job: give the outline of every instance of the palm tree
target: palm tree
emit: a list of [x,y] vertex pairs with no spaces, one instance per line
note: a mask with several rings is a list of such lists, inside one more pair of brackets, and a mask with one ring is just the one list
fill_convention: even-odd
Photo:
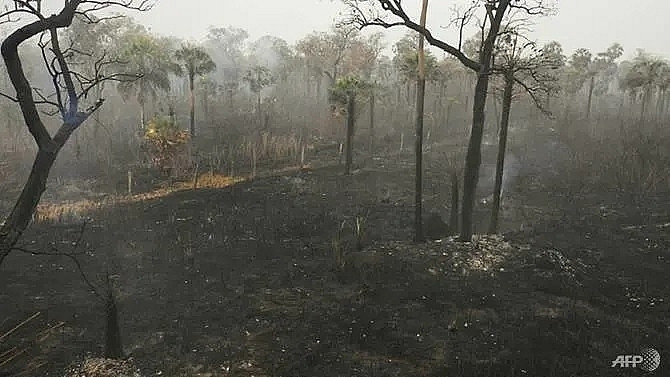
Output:
[[184,44],[175,54],[176,58],[182,65],[186,74],[188,75],[190,95],[190,131],[191,137],[196,137],[195,124],[195,105],[194,82],[196,76],[202,76],[214,71],[216,69],[216,65],[206,51],[201,47],[190,44]]
[[638,92],[642,94],[640,106],[640,121],[643,122],[647,111],[647,107],[652,96],[654,88],[657,86],[669,64],[662,59],[648,54],[641,50],[634,59],[632,65],[623,78],[621,85],[624,89],[634,93]]
[[270,70],[264,66],[256,65],[248,70],[243,79],[249,83],[250,90],[257,96],[257,115],[259,118],[259,128],[263,127],[263,119],[261,105],[261,93],[264,88],[274,83],[275,79]]
[[346,123],[346,128],[345,175],[351,175],[353,164],[353,146],[355,129],[356,111],[356,101],[361,97],[369,96],[372,88],[371,84],[355,76],[346,76],[337,80],[336,85],[329,90],[329,98],[332,104],[342,106],[346,106],[346,112],[347,116]]
[[174,62],[170,53],[170,42],[165,39],[159,39],[145,33],[130,33],[124,37],[124,47],[121,53],[121,59],[127,64],[128,72],[137,75],[137,80],[122,81],[117,86],[124,99],[134,97],[140,105],[141,128],[145,129],[145,106],[149,99],[156,99],[160,91],[168,91],[170,87],[170,74],[176,74],[180,72],[180,67]]

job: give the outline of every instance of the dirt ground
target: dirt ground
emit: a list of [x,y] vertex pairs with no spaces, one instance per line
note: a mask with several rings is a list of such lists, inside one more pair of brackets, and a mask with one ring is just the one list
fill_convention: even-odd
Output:
[[[183,190],[91,210],[80,247],[87,252],[78,258],[90,281],[99,288],[107,270],[118,293],[123,348],[145,376],[538,376],[629,376],[631,371],[610,366],[618,354],[635,354],[647,346],[670,356],[670,306],[665,294],[670,292],[670,195],[633,200],[609,192],[596,195],[562,195],[554,185],[525,184],[508,193],[502,219],[504,236],[477,236],[472,243],[458,243],[448,237],[420,244],[412,244],[413,188],[411,156],[378,159],[347,178],[339,166],[312,168],[236,183],[224,188]],[[7,329],[38,311],[42,314],[12,338],[16,342],[52,325],[63,324],[24,357],[46,363],[35,375],[60,376],[68,365],[90,354],[100,356],[104,342],[104,307],[81,278],[75,264],[65,258],[14,253],[0,269],[0,329]],[[41,250],[53,243],[65,251],[80,231],[80,223],[43,223],[31,227],[25,247]],[[448,219],[449,181],[438,161],[429,161],[426,176],[426,212],[435,211]],[[485,230],[486,207],[477,209],[477,230]],[[345,264],[339,268],[336,250],[343,250]],[[664,360],[655,375],[669,375]],[[361,250],[357,249],[356,223],[360,225]]]

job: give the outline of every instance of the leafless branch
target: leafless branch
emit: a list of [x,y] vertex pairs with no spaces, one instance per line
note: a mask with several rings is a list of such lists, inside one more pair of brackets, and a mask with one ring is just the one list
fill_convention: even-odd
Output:
[[[41,55],[44,62],[47,70],[52,79],[52,83],[55,91],[54,94],[56,98],[56,101],[55,105],[57,110],[54,114],[59,112],[64,120],[65,117],[65,110],[60,90],[59,79],[59,73],[55,65],[56,61],[56,58],[49,59],[47,55],[47,49],[49,42],[45,42],[44,39],[47,33],[42,33],[39,40],[38,45],[41,51]],[[51,115],[51,112],[47,112],[46,115]]]
[[79,247],[81,246],[87,224],[85,221],[81,226],[81,227],[76,239],[71,244],[72,250],[68,252],[64,252],[59,250],[55,243],[51,243],[50,251],[42,252],[29,249],[25,247],[19,246],[14,246],[11,250],[36,256],[60,256],[68,258],[74,263],[81,278],[93,293],[100,299],[104,301],[104,296],[100,294],[99,290],[88,278],[82,267],[81,263],[78,257],[87,253],[83,252],[78,252]]
[[456,26],[458,30],[459,34],[458,46],[458,50],[462,50],[463,43],[464,39],[464,33],[465,27],[471,23],[476,14],[476,10],[481,4],[481,0],[475,0],[468,6],[462,9],[454,8],[455,17],[451,20],[450,25]]
[[100,17],[90,15],[92,13],[87,11],[83,12],[77,11],[75,14],[80,17],[83,22],[90,25],[101,23],[100,22],[117,19],[124,18],[127,16],[120,14],[112,15]]
[[512,1],[509,6],[513,10],[517,10],[522,12],[529,16],[548,15],[555,13],[555,5],[553,1],[541,0],[520,0],[516,1]]
[[432,45],[439,48],[455,57],[468,68],[478,71],[480,67],[478,62],[473,60],[468,57],[458,48],[450,44],[435,38],[430,31],[412,20],[401,5],[401,0],[377,0],[375,1],[383,10],[399,19],[396,21],[389,21],[381,14],[371,9],[367,12],[363,11],[362,4],[367,1],[359,0],[344,0],[351,10],[349,23],[355,24],[360,29],[370,26],[378,26],[388,28],[399,26],[404,26],[424,35],[427,42]]
[[7,94],[2,92],[0,92],[0,97],[7,99],[13,102],[18,103],[18,99]]
[[52,50],[57,60],[60,67],[60,71],[65,83],[66,91],[69,105],[64,121],[67,122],[73,117],[74,117],[78,110],[78,98],[70,69],[63,53],[60,47],[60,43],[58,39],[57,29],[55,28],[50,29],[51,43]]

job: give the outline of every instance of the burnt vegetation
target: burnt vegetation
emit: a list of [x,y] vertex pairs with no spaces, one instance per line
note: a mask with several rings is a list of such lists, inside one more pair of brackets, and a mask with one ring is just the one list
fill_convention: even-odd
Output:
[[[454,9],[445,29],[432,24],[430,1],[344,0],[338,23],[290,42],[269,34],[253,40],[244,28],[212,26],[200,43],[154,33],[131,17],[136,12],[152,12],[153,1],[6,0],[0,13],[3,67],[0,86],[0,376],[612,376],[611,361],[649,346],[665,355],[670,348],[668,261],[670,245],[669,61],[643,49],[630,53],[616,41],[602,51],[565,51],[559,42],[536,42],[533,27],[560,9],[554,2],[539,0],[476,0]],[[388,29],[407,33],[397,41],[389,39]]]

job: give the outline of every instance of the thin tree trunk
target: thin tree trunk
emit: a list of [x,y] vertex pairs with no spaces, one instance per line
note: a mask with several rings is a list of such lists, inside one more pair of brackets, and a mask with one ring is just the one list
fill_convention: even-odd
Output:
[[496,118],[496,135],[499,135],[500,131],[500,114],[498,111],[498,98],[495,96],[493,96],[493,106],[494,114]]
[[143,132],[146,128],[146,120],[145,109],[145,105],[144,101],[141,101],[140,103],[140,107],[141,125],[141,129]]
[[205,87],[205,89],[203,95],[203,106],[204,116],[207,123],[209,126],[209,92],[208,87]]
[[645,89],[642,99],[641,103],[640,114],[640,123],[644,122],[647,102],[649,101],[649,89]]
[[502,185],[504,170],[504,163],[509,122],[512,98],[512,93],[514,84],[513,73],[505,74],[505,86],[503,95],[502,112],[498,145],[495,182],[493,196],[493,203],[489,228],[489,233],[496,233],[498,230],[498,223],[502,189]]
[[355,96],[353,93],[349,93],[347,99],[347,123],[346,138],[345,175],[350,175],[352,170],[353,160],[353,148],[355,113]]
[[369,117],[370,137],[369,146],[370,154],[371,158],[374,157],[374,140],[375,136],[374,131],[375,131],[374,127],[375,117],[375,96],[374,91],[373,91],[370,98],[370,106],[369,110],[370,114],[369,113],[370,119]]
[[196,138],[195,121],[195,104],[194,81],[194,76],[190,74],[189,79],[190,101],[190,134],[192,138]]
[[257,110],[259,122],[259,129],[265,128],[263,126],[263,118],[261,106],[261,94],[260,89],[257,95]]
[[664,94],[665,94],[663,89],[659,89],[658,94],[658,96],[656,106],[656,117],[658,121],[662,121],[663,106],[664,98]]
[[592,99],[595,81],[595,76],[592,75],[589,82],[588,97],[587,101],[586,114],[586,120],[589,120],[590,118],[591,109],[592,105]]
[[[419,35],[418,58],[418,77],[416,89],[416,128],[415,151],[415,232],[414,241],[419,242],[424,240],[422,214],[422,205],[423,143],[424,115],[425,89],[426,80],[425,79],[425,64],[424,35]],[[420,22],[422,28],[425,27],[428,2],[428,0],[423,0]]]

